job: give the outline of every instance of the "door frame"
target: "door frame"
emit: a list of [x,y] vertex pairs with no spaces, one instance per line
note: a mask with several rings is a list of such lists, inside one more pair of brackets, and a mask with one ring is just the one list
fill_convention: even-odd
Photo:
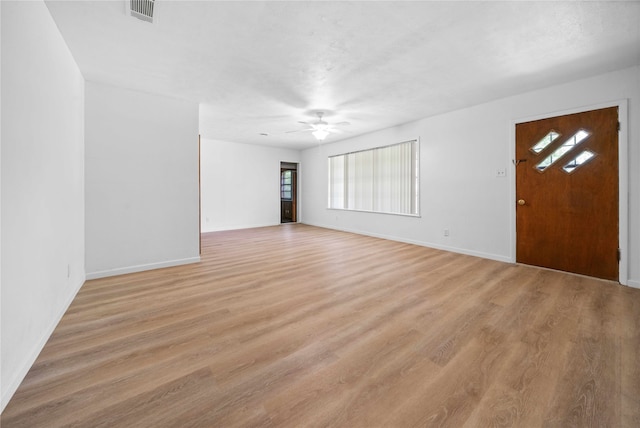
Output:
[[[301,161],[287,161],[281,160],[279,163],[279,168],[278,170],[281,178],[282,164],[296,164],[296,182],[294,187],[295,189],[296,213],[296,221],[292,223],[302,223],[301,216],[301,190],[300,192],[301,184]],[[278,189],[279,213],[280,217],[282,215],[281,208],[280,187]],[[280,220],[278,224],[283,224]]]
[[548,113],[514,119],[510,120],[509,139],[509,154],[508,163],[510,167],[509,199],[510,206],[509,217],[511,238],[510,261],[516,264],[516,246],[517,242],[516,227],[516,172],[514,163],[516,146],[516,124],[588,111],[612,107],[618,107],[618,120],[620,124],[620,129],[618,135],[618,154],[619,198],[619,239],[620,257],[618,278],[621,285],[628,285],[629,236],[628,213],[629,178],[628,139],[628,98],[615,101],[594,104]]

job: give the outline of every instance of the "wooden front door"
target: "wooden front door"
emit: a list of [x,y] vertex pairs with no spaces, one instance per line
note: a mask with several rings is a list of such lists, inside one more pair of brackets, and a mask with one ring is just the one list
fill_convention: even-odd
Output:
[[618,107],[612,107],[518,124],[516,126],[516,258],[517,262],[618,281],[618,238],[619,234],[618,169]]

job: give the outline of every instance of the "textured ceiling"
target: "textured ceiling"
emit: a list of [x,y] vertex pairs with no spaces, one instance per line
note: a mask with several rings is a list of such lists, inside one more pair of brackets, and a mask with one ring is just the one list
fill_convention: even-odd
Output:
[[200,132],[205,138],[303,149],[317,144],[309,132],[286,132],[305,128],[297,121],[312,121],[318,109],[327,112],[325,119],[331,123],[349,121],[344,134],[330,136],[326,141],[335,141],[448,111],[640,63],[640,1],[608,2],[451,2],[424,2],[238,1],[156,1],[156,22],[152,24],[125,15],[125,1],[50,1],[46,4],[86,79],[200,102]]

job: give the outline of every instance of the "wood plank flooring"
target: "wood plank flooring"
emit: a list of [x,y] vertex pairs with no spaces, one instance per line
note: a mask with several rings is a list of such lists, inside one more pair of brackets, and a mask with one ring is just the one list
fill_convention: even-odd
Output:
[[1,427],[411,427],[416,426],[481,427],[486,426],[545,427],[640,427],[640,291],[610,282],[530,267],[503,263],[421,247],[298,224],[205,234],[202,263],[86,282],[1,417]]

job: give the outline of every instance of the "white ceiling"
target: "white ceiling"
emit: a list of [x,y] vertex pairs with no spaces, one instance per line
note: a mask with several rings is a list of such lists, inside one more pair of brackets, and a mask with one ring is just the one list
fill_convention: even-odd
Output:
[[46,4],[86,79],[200,102],[200,132],[204,138],[302,149],[317,144],[309,132],[285,133],[305,127],[297,121],[311,121],[318,110],[326,111],[325,119],[331,123],[349,121],[348,133],[328,137],[326,141],[335,141],[483,102],[629,66],[640,64],[640,1],[497,2],[479,1],[366,2],[300,1],[156,1],[156,22],[152,24],[125,15],[125,0],[112,1],[50,1]]

